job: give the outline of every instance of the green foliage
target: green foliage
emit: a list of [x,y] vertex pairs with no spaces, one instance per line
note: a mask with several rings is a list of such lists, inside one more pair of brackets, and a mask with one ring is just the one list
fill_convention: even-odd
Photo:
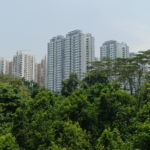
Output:
[[145,66],[149,61],[150,51],[148,51],[139,53],[135,58],[125,59],[120,59],[114,60],[106,59],[101,62],[98,61],[91,64],[88,73],[82,81],[80,81],[75,73],[71,74],[69,79],[63,80],[63,87],[61,93],[56,93],[40,87],[38,84],[20,79],[2,75],[0,75],[0,150],[63,150],[149,150],[150,136],[150,81],[148,77],[149,75],[147,71],[145,71]]
[[96,150],[133,150],[133,144],[127,141],[128,142],[124,142],[121,137],[119,130],[115,128],[115,129],[112,130],[112,131],[109,129],[105,129],[102,133],[100,137],[98,138],[96,146]]
[[150,102],[148,102],[138,111],[136,119],[140,122],[146,122],[144,121],[149,120],[150,122]]
[[102,133],[102,134],[98,139],[97,145],[96,146],[96,150],[121,150],[123,143],[122,139],[121,139],[119,131],[116,129],[115,129],[112,131],[109,130],[111,129],[105,129]]
[[43,146],[49,146],[51,142],[52,139],[53,141],[54,134],[52,128],[53,112],[53,106],[55,102],[55,99],[57,102],[57,95],[51,92],[41,92],[36,96],[35,100],[32,100],[32,99],[29,101],[19,109],[17,110],[16,115],[14,119],[14,123],[13,132],[15,135],[20,146],[25,148],[28,149],[38,149],[38,147]]
[[136,129],[135,135],[133,137],[135,149],[136,148],[143,150],[149,150],[150,146],[150,121],[146,121],[145,123],[141,123],[137,124]]
[[97,115],[96,108],[93,103],[88,100],[88,93],[83,89],[79,89],[77,90],[70,95],[72,96],[70,96],[62,101],[62,102],[58,107],[57,113],[60,115],[60,119],[67,120],[69,119],[76,122],[79,122],[80,126],[84,129],[88,130],[89,131],[95,132],[96,135],[95,126],[96,126],[98,122],[97,121]]
[[48,150],[71,150],[68,148],[64,148],[60,147],[54,143],[51,144],[53,145],[49,147]]
[[135,115],[135,106],[136,102],[134,98],[129,94],[125,92],[121,91],[112,91],[108,89],[105,90],[101,94],[101,95],[98,99],[98,110],[97,110],[99,113],[99,121],[100,127],[102,130],[109,127],[111,128],[115,128],[117,127],[125,136],[124,132],[125,133],[128,128],[125,128],[128,126],[132,124],[132,119]]
[[[59,125],[59,128],[57,128],[55,127],[56,132],[61,129],[61,131],[58,135],[58,136],[54,137],[56,138],[55,142],[56,141],[55,147],[60,147],[63,149],[72,150],[80,149],[81,150],[90,150],[91,148],[90,141],[89,143],[89,138],[87,133],[81,129],[78,123],[73,123],[70,121],[66,121],[68,122],[64,122]],[[57,125],[58,126],[59,122]],[[53,144],[52,147],[54,146]],[[57,146],[56,145],[57,143]]]
[[8,134],[0,136],[0,150],[19,150],[20,149],[18,145],[19,144],[16,144],[15,136],[14,138],[13,135],[10,133],[8,133]]
[[138,103],[138,107],[141,108],[142,106],[148,102],[150,102],[150,82],[146,82],[142,87],[141,85],[141,89],[138,91],[137,92]]
[[106,75],[104,75],[102,71],[98,69],[94,70],[93,70],[89,72],[88,72],[86,76],[83,80],[87,85],[88,86],[95,85],[93,84],[100,83],[106,83],[104,84],[108,83],[108,80]]
[[29,96],[25,93],[27,92],[23,92],[23,88],[22,90],[18,85],[14,86],[13,84],[13,86],[7,83],[1,83],[0,86],[0,114],[1,118],[0,119],[1,123],[3,122],[7,122],[11,121],[13,116],[14,116],[16,109],[21,105],[22,101],[26,99],[25,97],[24,99],[24,96],[27,97]]
[[25,87],[26,87],[30,90],[30,94],[33,99],[38,93],[39,93],[44,90],[45,90],[45,89],[41,87],[36,83],[32,81],[28,81],[23,78],[22,77],[22,82]]
[[66,79],[62,81],[62,92],[61,90],[62,95],[67,96],[69,96],[71,93],[72,92],[76,89],[78,88],[76,87],[78,87],[80,82],[78,78],[76,73],[71,73],[69,79]]
[[148,51],[139,52],[135,57],[131,58],[124,58],[110,59],[106,58],[100,61],[92,62],[90,68],[92,73],[93,69],[95,71],[97,70],[107,77],[109,81],[113,81],[116,82],[121,85],[122,89],[128,91],[133,95],[136,91],[138,91],[140,87],[143,83],[143,81],[148,80],[150,79],[150,73],[148,69],[148,64],[150,64],[150,50],[146,50]]

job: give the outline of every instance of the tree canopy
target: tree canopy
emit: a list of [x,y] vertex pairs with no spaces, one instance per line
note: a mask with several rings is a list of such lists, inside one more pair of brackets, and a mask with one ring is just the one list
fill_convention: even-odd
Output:
[[63,81],[63,85],[61,93],[57,93],[40,87],[38,84],[21,79],[2,75],[0,75],[0,150],[149,150],[150,146],[150,75],[147,67],[150,63],[150,50],[144,52],[140,52],[135,58],[121,59],[119,58],[115,60],[106,59],[102,61],[93,62],[84,78],[79,80],[77,74],[71,73],[70,78]]

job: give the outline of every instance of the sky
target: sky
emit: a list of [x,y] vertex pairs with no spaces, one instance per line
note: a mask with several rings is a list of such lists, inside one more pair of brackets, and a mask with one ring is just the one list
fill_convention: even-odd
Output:
[[47,53],[47,44],[52,37],[59,35],[66,35],[70,31],[77,29],[81,30],[85,33],[91,33],[95,38],[95,53],[96,57],[99,57],[99,48],[102,44],[104,42],[108,40],[116,40],[120,42],[126,42],[129,46],[131,52],[138,52],[138,51],[150,49],[150,0],[0,0],[0,57],[5,57],[11,59],[15,54],[17,50],[31,50],[38,60],[42,59]]

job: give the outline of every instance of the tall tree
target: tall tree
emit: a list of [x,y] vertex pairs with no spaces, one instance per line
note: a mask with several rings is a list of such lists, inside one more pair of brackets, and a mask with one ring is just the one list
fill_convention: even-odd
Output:
[[67,96],[69,96],[73,91],[79,87],[79,84],[80,82],[76,73],[71,73],[69,79],[66,79],[62,81],[62,92],[61,90],[62,95]]

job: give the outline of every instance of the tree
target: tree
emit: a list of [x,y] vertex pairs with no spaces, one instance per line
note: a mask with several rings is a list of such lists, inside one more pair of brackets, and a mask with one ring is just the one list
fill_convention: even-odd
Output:
[[136,133],[133,135],[134,147],[138,149],[145,150],[149,150],[150,146],[150,122],[148,119],[147,121],[143,123],[139,123],[135,126],[137,126],[136,129]]
[[[136,92],[146,79],[149,79],[149,72],[150,56],[150,50],[146,50],[148,51],[139,52],[135,57],[131,58],[120,58],[112,59],[106,58],[100,61],[92,62],[88,71],[89,71],[88,75],[89,74],[97,70],[110,81],[112,82],[112,81],[116,82],[120,84],[123,90],[129,91],[132,95]],[[96,78],[96,73],[95,76]]]
[[62,100],[62,103],[58,106],[57,111],[58,117],[59,115],[59,120],[71,120],[75,122],[79,122],[79,123],[82,128],[92,132],[96,134],[97,134],[96,127],[98,122],[97,118],[96,107],[94,106],[94,102],[90,102],[90,100],[88,100],[88,94],[86,90],[84,89],[77,89],[68,97]]
[[95,85],[93,84],[99,83],[103,83],[107,84],[108,83],[108,79],[106,75],[104,75],[100,69],[95,69],[97,70],[93,70],[89,72],[88,72],[83,80],[83,83],[84,81],[87,85],[88,86]]
[[125,139],[125,136],[129,129],[130,125],[132,125],[133,121],[132,119],[135,115],[135,107],[136,101],[134,97],[127,93],[123,91],[118,91],[120,90],[115,91],[107,88],[103,90],[103,91],[98,99],[97,106],[97,110],[99,114],[99,127],[102,131],[103,130],[106,128],[118,128],[124,137]]
[[67,96],[69,96],[73,91],[79,87],[79,84],[80,82],[78,78],[76,73],[71,73],[69,79],[66,79],[62,81],[62,92],[61,90],[62,95]]
[[29,100],[23,105],[18,109],[17,108],[16,114],[14,120],[13,133],[15,136],[21,148],[29,149],[31,150],[35,150],[42,146],[46,147],[50,146],[51,141],[53,141],[54,137],[54,131],[53,133],[52,123],[55,116],[54,115],[54,105],[58,98],[58,96],[54,93],[50,91],[48,92],[42,92],[37,95],[34,100],[32,99]]
[[[21,93],[21,90],[19,86],[14,86],[10,85],[7,83],[3,83],[1,84],[0,85],[0,106],[1,120],[0,118],[2,124],[2,122],[7,122],[12,121],[12,118],[15,113],[16,109],[21,105],[21,99],[23,100],[24,98],[22,97],[26,95],[25,93],[25,95]],[[2,120],[3,117],[4,120]]]
[[138,108],[140,108],[145,104],[148,102],[150,102],[150,81],[148,80],[144,85],[140,87],[141,88],[137,91],[136,96],[138,99]]
[[120,83],[123,87],[124,90],[130,91],[131,94],[133,94],[137,87],[136,86],[137,73],[138,69],[138,65],[134,60],[134,58],[118,58],[114,60],[113,70],[114,74],[114,77],[116,81]]
[[[57,121],[57,127],[54,128],[54,129],[57,133],[54,135],[57,135],[55,140],[55,145],[54,142],[51,148],[52,149],[50,150],[54,150],[52,148],[54,148],[54,146],[56,150],[58,149],[59,150],[60,148],[66,150],[78,150],[76,149],[83,150],[90,150],[91,148],[90,142],[89,141],[89,137],[87,133],[83,130],[82,129],[79,125],[78,123],[73,123],[72,121],[68,121],[66,122],[62,122],[62,123],[60,122],[58,123]],[[60,132],[58,133],[58,131],[62,131]],[[58,124],[60,123],[60,125]]]
[[[69,79],[67,79],[64,88],[63,95],[37,86],[32,82],[28,82],[6,76],[0,76],[0,150],[6,149],[39,150],[74,150],[78,149],[85,150],[140,150],[148,150],[150,146],[149,144],[150,134],[150,90],[149,80],[145,80],[146,82],[138,91],[138,93],[132,95],[128,92],[122,91],[122,83],[127,81],[127,79],[134,76],[138,78],[138,72],[140,61],[134,60],[129,63],[128,60],[118,60],[121,62],[116,65],[124,66],[129,72],[135,62],[138,69],[133,73],[128,73],[129,77],[125,76],[125,80],[119,80],[119,77],[123,78],[123,70],[114,71],[115,61],[113,60],[106,60],[102,63],[96,62],[96,67],[91,69],[90,71],[84,79],[84,81],[80,81],[75,74]],[[141,58],[143,64],[149,61],[147,55],[139,57]],[[118,77],[118,83],[114,80],[110,82],[112,76],[117,80]],[[141,73],[143,79],[145,71],[143,70]],[[143,80],[140,84],[144,84]],[[102,66],[102,69],[97,67]]]
[[120,134],[118,130],[116,129],[115,128],[112,132],[110,129],[105,129],[101,135],[98,139],[97,141],[96,150],[121,150],[123,145],[123,142],[120,136]]
[[19,150],[20,149],[17,143],[16,142],[15,137],[12,137],[14,136],[10,133],[8,133],[8,134],[0,136],[0,150]]
[[145,122],[148,118],[150,121],[150,102],[148,102],[144,105],[143,106],[137,113],[136,119],[137,121],[143,123],[141,122]]

